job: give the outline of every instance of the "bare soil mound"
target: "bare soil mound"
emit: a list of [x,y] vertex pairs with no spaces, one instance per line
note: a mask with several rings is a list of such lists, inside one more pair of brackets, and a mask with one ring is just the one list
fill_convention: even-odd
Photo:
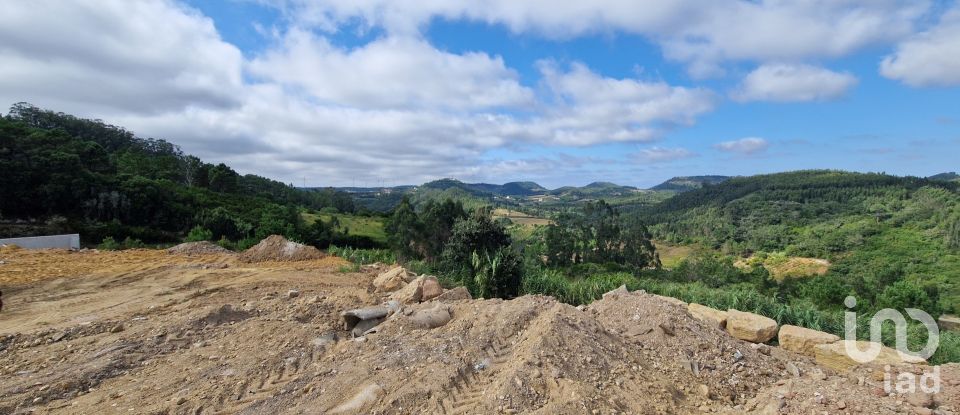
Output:
[[239,257],[240,261],[251,263],[270,261],[300,261],[324,258],[324,253],[313,247],[290,241],[279,235],[271,235],[256,245],[243,252]]
[[177,245],[166,250],[170,254],[187,255],[196,255],[219,254],[233,254],[233,252],[208,241],[200,241],[198,242],[190,242]]

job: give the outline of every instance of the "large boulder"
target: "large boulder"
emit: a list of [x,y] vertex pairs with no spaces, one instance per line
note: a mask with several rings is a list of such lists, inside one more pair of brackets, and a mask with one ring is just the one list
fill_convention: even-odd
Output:
[[[873,343],[866,341],[843,340],[829,344],[822,344],[814,346],[814,354],[816,362],[821,365],[839,371],[847,371],[862,364],[849,355],[846,350],[847,345],[855,346],[862,351],[866,351]],[[894,366],[904,364],[926,364],[925,360],[921,358],[908,355],[891,348],[885,346],[881,346],[881,351],[877,358],[864,364],[869,365],[882,366],[889,365]]]
[[688,312],[695,318],[706,324],[716,327],[721,330],[725,329],[727,322],[727,312],[718,310],[696,303],[692,303],[688,305]]
[[378,275],[375,279],[373,283],[376,290],[382,292],[393,292],[405,286],[410,280],[408,273],[403,267],[398,266]]
[[425,278],[421,276],[415,279],[399,290],[390,295],[390,299],[398,302],[401,304],[413,304],[421,302],[423,295],[423,286]]
[[436,304],[433,308],[418,310],[409,317],[409,321],[417,328],[424,329],[431,329],[443,326],[453,318],[446,305]]
[[461,286],[448,290],[447,290],[442,294],[434,299],[437,301],[442,302],[447,302],[463,300],[471,300],[472,297],[469,291],[464,286]]
[[940,328],[943,330],[960,331],[960,317],[953,315],[942,315],[938,320]]
[[806,355],[811,357],[815,356],[814,347],[818,345],[835,343],[840,340],[840,337],[829,333],[791,325],[784,325],[779,330],[778,338],[779,344],[782,349]]
[[430,276],[426,276],[423,281],[422,288],[422,297],[421,301],[427,301],[438,297],[444,293],[444,290],[440,284],[436,277]]
[[762,316],[733,309],[727,310],[727,321],[726,326],[727,332],[736,338],[755,343],[766,343],[776,336],[778,327],[775,320]]

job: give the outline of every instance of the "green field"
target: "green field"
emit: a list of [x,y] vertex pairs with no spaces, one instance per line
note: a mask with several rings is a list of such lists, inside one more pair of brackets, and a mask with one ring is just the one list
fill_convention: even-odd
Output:
[[378,243],[386,244],[387,239],[384,229],[384,219],[380,217],[373,217],[343,214],[336,214],[312,213],[304,212],[302,214],[304,221],[308,226],[312,224],[319,218],[325,222],[329,222],[335,216],[339,222],[338,230],[345,231],[350,235],[368,237]]

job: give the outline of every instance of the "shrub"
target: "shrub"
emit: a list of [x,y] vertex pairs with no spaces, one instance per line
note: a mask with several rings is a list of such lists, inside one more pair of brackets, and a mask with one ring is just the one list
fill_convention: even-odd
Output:
[[187,236],[185,240],[187,242],[191,242],[208,241],[213,239],[213,232],[204,228],[200,224],[191,229]]
[[113,237],[107,235],[98,246],[98,249],[103,250],[117,250],[121,249],[121,245],[115,241]]

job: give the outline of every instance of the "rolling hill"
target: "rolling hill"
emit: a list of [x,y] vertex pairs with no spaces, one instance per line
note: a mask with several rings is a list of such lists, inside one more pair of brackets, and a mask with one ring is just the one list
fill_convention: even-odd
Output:
[[700,188],[706,185],[711,185],[721,183],[729,179],[729,176],[709,175],[704,176],[680,176],[672,178],[658,185],[651,188],[651,190],[658,190],[682,192]]
[[754,255],[760,253],[775,253],[789,256],[827,259],[833,263],[825,281],[839,282],[836,293],[842,302],[842,292],[857,292],[869,301],[880,301],[883,290],[900,282],[909,283],[925,296],[938,300],[942,308],[957,311],[960,296],[960,184],[922,178],[832,171],[799,171],[784,173],[732,178],[722,183],[680,193],[656,205],[641,209],[638,213],[648,225],[655,238],[679,244],[697,244],[735,255]]

